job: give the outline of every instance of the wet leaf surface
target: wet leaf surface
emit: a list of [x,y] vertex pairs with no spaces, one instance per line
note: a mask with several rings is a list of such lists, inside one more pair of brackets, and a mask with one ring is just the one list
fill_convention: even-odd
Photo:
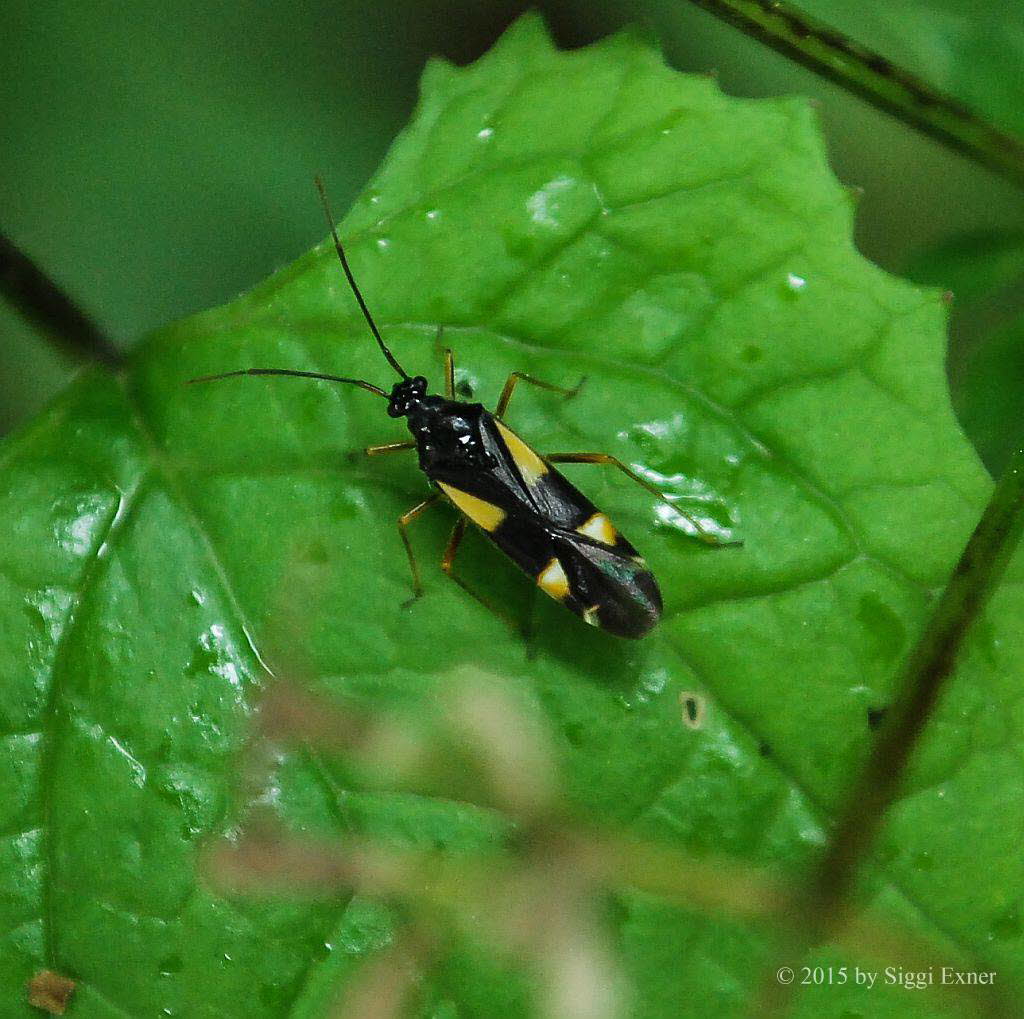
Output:
[[[0,715],[3,727],[0,988],[6,1001],[24,1001],[25,981],[45,967],[77,981],[71,1015],[220,1015],[319,1016],[335,984],[390,938],[390,915],[372,902],[339,894],[315,905],[224,897],[196,876],[201,845],[237,824],[233,777],[267,656],[278,666],[300,661],[322,692],[379,709],[436,699],[452,670],[467,663],[504,677],[541,708],[553,732],[567,798],[580,815],[702,854],[727,855],[796,875],[818,847],[890,697],[889,680],[985,502],[989,483],[952,417],[942,365],[945,311],[938,294],[894,279],[862,260],[851,243],[851,200],[829,171],[814,114],[804,100],[742,101],[724,97],[710,80],[674,74],[646,44],[626,34],[574,54],[554,51],[537,19],[525,19],[473,67],[429,66],[418,113],[341,229],[365,293],[401,362],[441,386],[437,328],[456,352],[461,389],[491,405],[512,368],[585,390],[570,403],[543,392],[520,391],[507,417],[539,450],[605,450],[630,463],[710,526],[743,538],[743,548],[710,549],[693,540],[648,494],[592,466],[566,469],[644,553],[661,581],[667,618],[647,640],[628,644],[592,630],[545,598],[473,534],[461,554],[466,573],[533,620],[528,643],[430,568],[423,600],[403,612],[410,578],[393,521],[426,491],[412,458],[361,459],[359,447],[405,437],[370,393],[279,378],[184,386],[195,375],[254,365],[334,372],[391,384],[327,244],[233,303],[163,330],[144,343],[123,380],[88,374],[0,454],[5,533],[0,540]],[[864,880],[863,900],[971,967],[997,970],[1004,992],[1024,986],[1021,945],[1021,570],[1015,567],[973,636]],[[773,934],[732,918],[679,909],[623,888],[609,916],[640,1016],[740,1010],[758,986]],[[285,748],[264,801],[297,831],[370,834],[388,843],[472,853],[503,838],[493,813],[451,800],[347,788],[337,761]],[[447,1015],[521,1014],[525,992],[479,943],[457,944],[424,988],[424,1009]],[[801,1008],[933,1014],[934,1002],[878,987],[811,988]],[[454,516],[441,509],[414,525],[413,542],[424,565],[439,555]],[[699,727],[685,701],[703,697]]]

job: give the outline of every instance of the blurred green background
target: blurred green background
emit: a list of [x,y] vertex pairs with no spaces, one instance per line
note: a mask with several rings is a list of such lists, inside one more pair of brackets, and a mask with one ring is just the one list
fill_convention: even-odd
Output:
[[[225,301],[295,258],[325,233],[310,179],[318,170],[326,176],[339,216],[372,173],[414,106],[422,64],[433,54],[464,64],[482,54],[513,18],[530,6],[541,9],[560,45],[578,46],[630,22],[643,21],[661,41],[671,62],[684,71],[716,71],[726,92],[747,96],[801,93],[818,97],[835,170],[842,181],[864,188],[856,236],[861,251],[888,270],[957,291],[949,369],[957,411],[990,468],[999,469],[1009,445],[1019,440],[1024,397],[1024,191],[828,84],[683,0],[508,2],[380,0],[376,3],[276,3],[254,0],[161,7],[140,3],[6,0],[0,62],[0,228],[61,284],[123,349],[153,327]],[[961,99],[1005,129],[1024,133],[1024,5],[1004,3],[967,5],[950,1],[808,0],[804,9]],[[14,428],[59,390],[76,366],[0,304],[0,434]]]

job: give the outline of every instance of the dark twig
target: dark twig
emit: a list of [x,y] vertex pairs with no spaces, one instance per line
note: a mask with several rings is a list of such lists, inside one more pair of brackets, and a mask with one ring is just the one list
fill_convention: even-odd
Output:
[[[1024,445],[1014,454],[978,524],[970,538],[920,638],[905,661],[895,686],[896,694],[868,760],[836,825],[829,843],[805,891],[793,904],[792,926],[798,941],[788,946],[790,960],[800,957],[813,945],[825,939],[843,919],[857,871],[898,791],[908,762],[954,668],[964,638],[996,588],[1024,529]],[[789,992],[771,979],[769,996],[776,1008]]]
[[995,127],[962,105],[880,55],[851,40],[789,4],[775,0],[692,0],[696,5],[906,123],[1020,185],[1024,185],[1024,143]]
[[5,236],[0,233],[0,293],[32,324],[41,329],[64,350],[79,359],[99,362],[110,368],[118,368],[123,356],[86,314],[23,252]]

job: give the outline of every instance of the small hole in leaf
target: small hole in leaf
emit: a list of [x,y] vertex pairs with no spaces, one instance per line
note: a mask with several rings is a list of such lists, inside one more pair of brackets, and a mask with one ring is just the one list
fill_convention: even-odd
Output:
[[462,378],[457,381],[455,388],[456,394],[467,399],[471,399],[474,395],[474,389],[470,381],[466,378]]
[[706,700],[700,694],[688,691],[682,691],[679,696],[682,712],[682,721],[687,727],[696,730],[702,728],[706,713]]

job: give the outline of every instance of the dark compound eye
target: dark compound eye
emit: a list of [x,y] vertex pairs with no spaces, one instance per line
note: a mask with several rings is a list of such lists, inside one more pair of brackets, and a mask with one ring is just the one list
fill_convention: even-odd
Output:
[[422,395],[426,392],[427,386],[427,381],[425,377],[417,376],[411,380],[411,386],[414,392]]

